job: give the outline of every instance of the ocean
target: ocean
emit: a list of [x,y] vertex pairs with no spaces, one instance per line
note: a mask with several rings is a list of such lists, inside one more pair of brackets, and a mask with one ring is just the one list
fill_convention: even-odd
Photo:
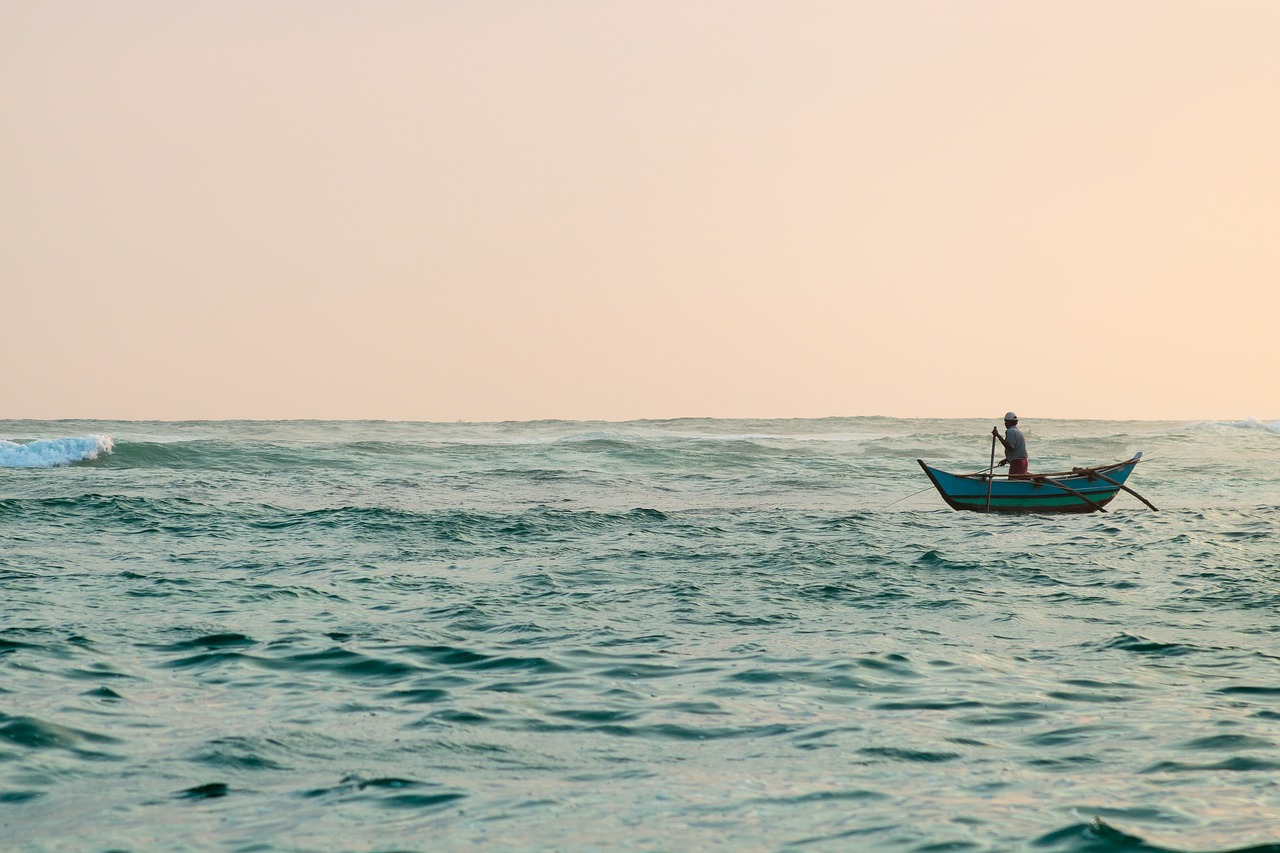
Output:
[[929,485],[916,458],[960,474],[986,468],[993,421],[871,418],[489,423],[0,421],[0,848],[7,851],[858,850],[893,851],[1280,851],[1280,422],[1024,421],[1034,473],[1145,457],[1129,481],[1159,512],[1122,493],[1104,515],[1012,516],[952,512]]

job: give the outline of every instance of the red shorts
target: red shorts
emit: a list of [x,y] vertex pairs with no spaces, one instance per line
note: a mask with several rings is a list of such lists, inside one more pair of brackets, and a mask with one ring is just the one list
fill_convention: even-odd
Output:
[[1009,460],[1009,476],[1024,476],[1028,473],[1029,465],[1029,459],[1025,458]]

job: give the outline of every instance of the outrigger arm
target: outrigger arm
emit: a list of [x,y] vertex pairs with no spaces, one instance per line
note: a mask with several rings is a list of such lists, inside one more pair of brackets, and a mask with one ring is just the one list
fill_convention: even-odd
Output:
[[1095,470],[1083,472],[1093,476],[1095,476],[1104,481],[1111,484],[1132,495],[1154,511],[1159,509],[1144,497],[1129,487]]
[[1108,511],[1100,504],[1078,491],[1068,486],[1049,477],[1041,475],[1030,475],[1029,479],[1033,481],[1037,481],[1051,485],[1064,491],[1078,498],[1091,505],[1100,512]]

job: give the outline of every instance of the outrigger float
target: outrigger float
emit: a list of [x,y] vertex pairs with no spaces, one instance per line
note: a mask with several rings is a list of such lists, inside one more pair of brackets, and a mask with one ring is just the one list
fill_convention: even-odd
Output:
[[955,510],[1010,513],[1072,513],[1105,512],[1104,506],[1123,491],[1133,495],[1154,511],[1157,507],[1124,484],[1144,454],[1139,452],[1127,461],[1089,468],[1074,468],[1069,472],[1018,475],[996,474],[991,470],[965,475],[951,474],[929,466],[922,459],[917,461],[947,504]]

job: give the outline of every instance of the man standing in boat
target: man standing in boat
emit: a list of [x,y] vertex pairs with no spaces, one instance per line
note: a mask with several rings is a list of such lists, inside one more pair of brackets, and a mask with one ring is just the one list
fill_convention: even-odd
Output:
[[1025,478],[1028,473],[1029,460],[1025,437],[1022,432],[1017,426],[1018,419],[1015,413],[1011,411],[1005,414],[1004,421],[1006,429],[1005,436],[1001,436],[997,428],[993,427],[992,434],[1003,444],[1006,456],[999,462],[999,466],[1009,465],[1009,478]]

